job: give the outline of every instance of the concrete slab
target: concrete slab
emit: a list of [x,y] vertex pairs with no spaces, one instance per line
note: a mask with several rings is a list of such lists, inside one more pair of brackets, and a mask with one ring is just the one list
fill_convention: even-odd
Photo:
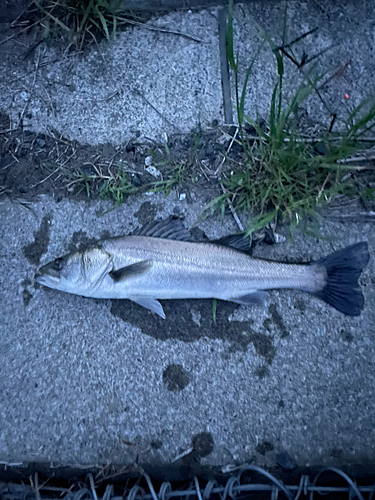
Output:
[[10,116],[14,125],[18,125],[21,114],[24,128],[47,134],[51,127],[71,140],[92,144],[110,143],[122,144],[141,135],[161,140],[163,134],[187,132],[200,123],[206,125],[214,120],[221,120],[221,88],[216,9],[196,13],[190,12],[183,14],[173,13],[149,23],[155,30],[134,27],[116,35],[116,39],[109,43],[104,41],[97,47],[87,50],[83,56],[72,53],[66,56],[66,46],[60,48],[41,46],[30,60],[23,61],[24,47],[15,46],[11,58],[5,50],[0,57],[0,83],[1,93],[0,108]]
[[[183,210],[188,227],[195,223],[207,200],[192,196],[180,202],[174,192],[166,201],[162,195],[134,197],[118,209],[102,215],[111,205],[104,202],[55,201],[47,195],[32,203],[2,201],[0,235],[0,462],[42,462],[82,466],[110,464],[177,464],[188,469],[198,464],[224,466],[254,459],[258,465],[275,465],[275,453],[286,450],[298,465],[361,463],[375,460],[373,413],[375,329],[375,262],[373,256],[361,279],[367,306],[359,318],[347,318],[311,297],[295,292],[274,292],[267,308],[253,310],[220,301],[214,325],[211,301],[165,301],[165,322],[128,301],[100,301],[67,295],[35,286],[33,278],[37,265],[104,234],[122,235],[147,220]],[[82,55],[65,55],[55,47],[38,46],[31,59],[23,59],[31,39],[6,42],[0,52],[0,109],[11,116],[11,129],[22,123],[26,129],[44,133],[53,128],[70,139],[94,145],[109,142],[118,146],[139,135],[159,140],[163,133],[187,132],[200,123],[204,126],[215,119],[223,122],[216,8],[200,12],[175,13],[149,22],[154,26],[184,33],[201,41],[174,34],[135,28],[118,35],[110,45],[104,42]],[[350,109],[371,89],[374,61],[371,49],[373,4],[363,1],[328,4],[289,2],[292,38],[319,25],[319,31],[301,45],[309,55],[333,43],[335,47],[323,57],[324,68],[352,60],[343,75],[329,82],[325,96],[333,110]],[[373,224],[325,222],[321,229],[324,239],[318,241],[300,233],[281,245],[256,249],[264,258],[311,260],[357,241],[367,240],[373,255],[375,248],[375,232]],[[279,4],[236,7],[235,40],[242,60],[248,60],[259,40],[253,18],[262,24],[276,38],[281,14]],[[266,118],[276,71],[271,53],[264,52],[254,68],[246,108],[253,117],[256,110]],[[198,225],[210,237],[219,237],[237,229],[231,217],[222,222],[212,218]],[[307,118],[325,123],[326,113],[316,96],[306,104]],[[287,66],[288,81],[295,79],[294,67]],[[348,102],[342,100],[346,91],[351,95]]]
[[[58,203],[47,197],[26,207],[16,202],[5,201],[1,204],[0,299],[0,458],[2,462],[38,461],[81,466],[113,464],[129,465],[134,463],[158,465],[173,462],[183,451],[188,454],[177,463],[224,466],[256,458],[258,465],[275,464],[275,452],[287,451],[298,464],[367,462],[375,459],[373,415],[375,410],[373,391],[375,380],[375,296],[374,291],[375,261],[373,256],[361,280],[367,306],[359,318],[347,318],[318,300],[298,292],[273,292],[268,308],[253,309],[219,301],[217,323],[213,325],[211,301],[164,301],[167,320],[162,319],[127,301],[92,300],[35,286],[33,277],[39,261],[43,263],[66,252],[73,246],[108,233],[113,236],[125,233],[137,226],[143,212],[155,208],[157,216],[164,217],[177,206],[186,214],[187,225],[191,225],[200,213],[202,202],[181,202],[172,194],[167,204],[160,195],[140,197],[100,217],[108,205],[104,202],[86,203],[64,200]],[[321,228],[326,239],[319,241],[296,232],[295,243],[258,247],[257,252],[267,258],[306,260],[315,259],[356,241],[368,240],[372,256],[375,251],[375,229],[373,225],[327,223]],[[230,217],[224,225],[209,219],[199,226],[212,238],[234,230]]]

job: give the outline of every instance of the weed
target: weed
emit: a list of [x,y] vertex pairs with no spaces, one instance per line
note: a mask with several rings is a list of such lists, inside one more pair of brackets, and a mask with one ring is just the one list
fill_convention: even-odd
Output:
[[60,0],[56,1],[48,0],[32,0],[38,10],[43,16],[39,23],[43,26],[43,36],[46,40],[56,33],[56,27],[70,38],[70,45],[74,44],[81,50],[87,32],[96,40],[95,34],[101,33],[108,41],[115,34],[119,24],[123,24],[127,20],[119,15],[122,1],[120,0]]
[[170,193],[175,187],[180,186],[186,181],[186,174],[185,165],[181,163],[174,166],[170,167],[164,175],[165,178],[162,180],[153,182],[150,191],[157,192],[164,192],[166,198]]
[[213,300],[212,304],[213,310],[212,308],[213,320],[214,324],[216,325],[216,320],[217,304],[217,299],[215,298],[211,299]]
[[137,193],[139,190],[139,188],[135,186],[130,182],[126,173],[120,168],[117,174],[108,178],[104,183],[100,191],[100,195],[104,198],[112,198],[115,202],[116,206],[120,206],[124,199],[124,196]]
[[[222,174],[221,182],[225,192],[210,202],[206,208],[218,207],[223,211],[229,200],[235,208],[244,209],[252,214],[252,222],[248,229],[248,234],[278,220],[288,221],[295,225],[308,216],[316,217],[316,206],[325,204],[338,195],[359,196],[363,194],[353,175],[356,169],[342,162],[360,148],[358,141],[375,126],[375,105],[372,98],[363,101],[348,117],[344,131],[336,138],[330,133],[315,142],[302,140],[293,127],[293,120],[299,107],[315,90],[323,75],[313,78],[308,73],[304,81],[295,93],[290,102],[286,103],[283,94],[284,53],[275,46],[269,36],[263,32],[265,42],[269,44],[275,56],[277,66],[278,80],[274,88],[270,106],[268,127],[264,128],[258,120],[253,120],[245,114],[245,94],[254,63],[265,43],[261,44],[246,71],[242,89],[239,88],[239,57],[234,55],[232,10],[230,9],[227,30],[227,50],[229,64],[234,76],[237,119],[240,141],[244,153],[240,164],[227,156],[226,163],[227,168]],[[245,129],[250,125],[256,132],[257,138],[248,139]],[[319,145],[326,154],[318,154]]]
[[[102,198],[111,199],[115,202],[115,206],[119,206],[124,200],[126,196],[146,192],[164,192],[167,197],[174,188],[188,182],[188,174],[187,169],[189,165],[188,160],[176,162],[170,153],[169,149],[165,144],[165,154],[159,147],[155,150],[147,151],[147,155],[154,158],[152,165],[161,171],[162,180],[155,180],[147,181],[152,176],[143,177],[141,172],[137,172],[128,166],[126,162],[120,159],[116,164],[110,163],[110,168],[103,160],[97,164],[91,163],[87,164],[84,168],[74,169],[73,172],[68,169],[65,170],[66,175],[70,177],[70,181],[66,186],[71,192],[76,186],[80,192],[84,191],[89,199],[93,193],[99,194]],[[137,184],[132,182],[130,175],[136,175],[139,180]]]

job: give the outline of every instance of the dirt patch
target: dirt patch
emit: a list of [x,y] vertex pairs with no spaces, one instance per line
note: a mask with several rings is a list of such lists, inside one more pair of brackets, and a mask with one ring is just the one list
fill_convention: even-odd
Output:
[[267,441],[263,441],[256,446],[256,451],[262,455],[265,455],[266,453],[274,450],[274,446],[271,442]]
[[192,447],[194,451],[196,451],[199,457],[205,457],[209,455],[213,451],[214,447],[214,440],[211,433],[207,432],[203,432],[194,436],[192,440]]
[[[51,131],[51,136],[33,133],[22,129],[8,131],[10,125],[8,116],[0,113],[0,160],[0,196],[4,195],[32,200],[43,194],[53,195],[56,201],[69,197],[80,200],[86,199],[108,198],[114,201],[132,194],[138,194],[155,188],[155,182],[163,179],[164,183],[156,188],[166,192],[177,187],[187,195],[187,201],[191,200],[191,190],[205,194],[208,202],[215,195],[221,194],[216,178],[211,177],[221,159],[225,146],[217,141],[223,133],[218,129],[199,133],[199,139],[195,140],[198,134],[195,130],[191,134],[171,136],[168,143],[168,156],[164,144],[157,144],[148,140],[136,139],[124,146],[115,147],[109,144],[97,146],[82,145],[75,141],[70,141],[55,132]],[[163,163],[157,167],[161,175],[158,180],[145,169],[145,159],[151,155],[154,159],[154,164]],[[141,208],[137,216],[144,222],[150,220],[157,209],[150,204]],[[205,158],[204,167],[200,161]]]
[[276,353],[276,350],[273,344],[273,339],[269,336],[262,333],[252,332],[248,337],[253,344],[257,354],[265,359],[268,364],[272,364],[274,358]]
[[212,300],[192,300],[162,301],[166,316],[165,320],[128,300],[112,300],[111,313],[115,316],[141,329],[146,334],[158,340],[177,339],[189,343],[203,338],[218,339],[231,343],[224,357],[228,357],[231,353],[239,351],[245,352],[251,343],[254,347],[256,352],[268,365],[272,364],[276,351],[271,336],[252,330],[252,321],[229,321],[229,317],[239,306],[235,304],[222,301],[218,301],[216,315],[216,325],[213,319],[212,308]]
[[[73,233],[71,241],[69,245],[69,252],[74,252],[83,250],[92,245],[97,244],[98,240],[97,238],[89,238],[85,232],[80,230]],[[101,234],[100,239],[105,239],[110,237],[109,231],[105,231]]]
[[163,381],[169,391],[180,391],[184,389],[189,383],[190,379],[189,375],[180,364],[169,364],[163,372]]
[[158,212],[158,206],[153,204],[149,202],[144,202],[141,206],[138,211],[134,214],[137,217],[140,224],[143,225],[150,222],[154,220]]
[[275,304],[270,304],[268,309],[271,316],[273,322],[276,326],[280,332],[280,338],[284,338],[290,335],[290,333],[287,329],[283,321],[283,319],[277,308]]
[[22,284],[22,297],[24,306],[27,307],[33,297],[32,293],[30,292],[28,288],[32,285],[32,283],[30,279],[26,278],[26,279],[22,281],[21,286]]
[[41,256],[47,252],[50,238],[50,226],[52,219],[52,215],[47,215],[43,217],[40,227],[34,234],[34,241],[30,244],[23,247],[23,254],[32,265],[39,265]]
[[254,374],[261,380],[265,378],[270,375],[270,372],[268,367],[263,365],[256,368]]

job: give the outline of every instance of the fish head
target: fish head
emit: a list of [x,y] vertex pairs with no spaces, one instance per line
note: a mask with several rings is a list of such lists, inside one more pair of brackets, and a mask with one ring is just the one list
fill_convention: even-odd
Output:
[[57,258],[45,265],[40,267],[35,277],[35,279],[38,283],[51,288],[67,292],[74,293],[72,290],[77,288],[82,280],[81,275],[82,260],[79,252],[75,252]]
[[82,252],[78,251],[63,256],[56,259],[41,267],[38,272],[35,278],[37,282],[47,287],[74,294],[86,296],[93,296],[105,277],[112,269],[112,256],[103,249],[100,244],[95,247],[89,248]]

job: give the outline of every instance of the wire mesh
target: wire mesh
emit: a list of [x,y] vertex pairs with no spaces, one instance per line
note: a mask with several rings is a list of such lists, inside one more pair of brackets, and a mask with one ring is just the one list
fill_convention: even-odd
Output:
[[[216,480],[209,480],[203,487],[196,476],[186,489],[176,489],[168,482],[162,482],[157,493],[155,485],[148,474],[143,474],[144,486],[140,486],[139,482],[119,496],[113,484],[107,484],[104,492],[100,496],[92,474],[87,475],[86,484],[78,489],[53,487],[39,483],[38,472],[31,480],[31,485],[10,483],[0,483],[0,500],[54,500],[58,498],[62,500],[170,500],[174,499],[193,500],[208,500],[212,498],[220,500],[239,500],[251,493],[263,493],[262,498],[269,496],[270,500],[286,499],[291,500],[299,500],[303,497],[313,500],[318,495],[337,494],[342,499],[344,495],[350,500],[374,500],[375,490],[375,484],[365,486],[357,484],[356,480],[351,478],[343,470],[333,467],[328,467],[321,470],[311,481],[309,475],[301,475],[298,484],[285,484],[279,479],[261,467],[246,464],[238,468],[235,474],[228,478],[225,484],[220,486]],[[343,486],[325,484],[319,485],[319,481],[324,472],[330,472],[342,478],[345,482]],[[247,482],[243,484],[243,473],[252,471],[265,478],[268,482]]]

